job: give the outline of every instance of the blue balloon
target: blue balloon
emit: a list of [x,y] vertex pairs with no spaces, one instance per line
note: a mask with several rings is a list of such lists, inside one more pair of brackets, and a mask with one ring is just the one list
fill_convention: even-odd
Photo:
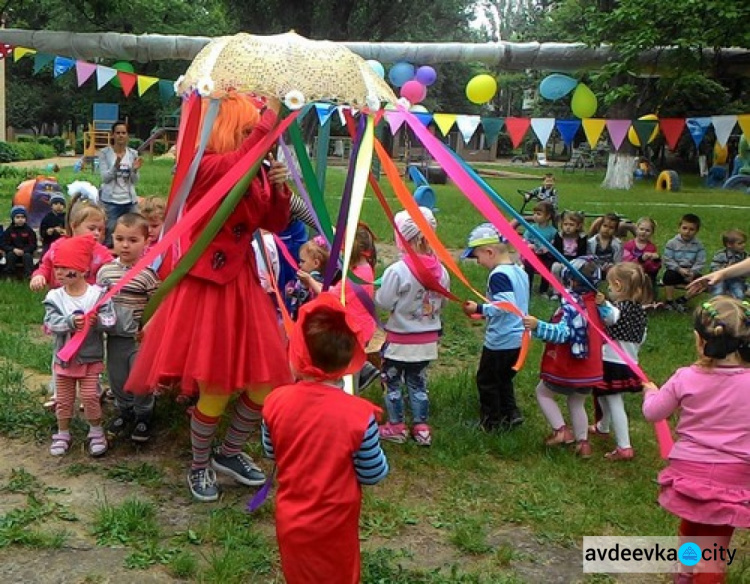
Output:
[[394,87],[401,87],[408,81],[412,80],[415,74],[415,70],[413,65],[407,62],[398,62],[391,68],[388,74],[389,80]]
[[542,80],[539,87],[539,91],[542,97],[549,100],[556,100],[565,96],[573,90],[578,84],[578,80],[562,74],[552,74]]
[[382,79],[384,79],[385,75],[385,71],[383,65],[379,61],[375,60],[367,60],[366,62],[376,74],[376,75]]

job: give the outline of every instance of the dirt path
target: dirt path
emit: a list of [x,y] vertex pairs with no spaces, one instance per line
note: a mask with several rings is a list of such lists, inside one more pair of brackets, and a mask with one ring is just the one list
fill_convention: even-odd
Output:
[[20,168],[37,168],[46,170],[49,164],[55,164],[62,168],[63,167],[72,167],[80,158],[80,156],[68,156],[66,157],[60,157],[38,160],[30,160],[5,163],[0,163],[0,166],[10,166]]

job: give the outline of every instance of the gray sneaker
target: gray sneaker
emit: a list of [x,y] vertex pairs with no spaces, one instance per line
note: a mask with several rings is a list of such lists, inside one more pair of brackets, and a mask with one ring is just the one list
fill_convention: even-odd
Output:
[[211,465],[213,469],[229,476],[240,483],[249,486],[260,486],[265,483],[266,477],[262,470],[256,465],[251,457],[244,452],[231,456],[222,455],[217,449],[211,461]]
[[218,500],[219,496],[219,489],[216,483],[216,474],[211,468],[203,468],[201,469],[190,470],[187,476],[187,480],[191,493],[195,499],[204,502],[212,502]]

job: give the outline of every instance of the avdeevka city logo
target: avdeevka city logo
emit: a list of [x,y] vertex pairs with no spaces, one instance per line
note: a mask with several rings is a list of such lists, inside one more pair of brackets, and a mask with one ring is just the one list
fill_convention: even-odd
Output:
[[690,542],[686,542],[679,547],[678,554],[678,558],[683,565],[690,567],[694,566],[700,562],[702,553],[702,549],[694,543]]

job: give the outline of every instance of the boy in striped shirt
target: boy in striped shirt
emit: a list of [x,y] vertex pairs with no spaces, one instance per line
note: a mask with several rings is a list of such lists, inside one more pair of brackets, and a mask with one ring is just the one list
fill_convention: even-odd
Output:
[[[148,442],[151,434],[151,419],[154,403],[154,394],[135,395],[125,391],[124,387],[137,353],[137,340],[141,326],[141,320],[146,303],[160,285],[160,280],[152,268],[145,268],[113,297],[119,324],[117,330],[107,334],[107,369],[110,385],[115,398],[116,416],[107,426],[107,432],[112,440],[129,432],[131,440],[140,443]],[[97,283],[103,287],[110,287],[116,284],[141,257],[148,242],[149,224],[144,217],[136,213],[128,213],[118,218],[113,234],[113,251],[117,258],[101,267],[97,275]]]

